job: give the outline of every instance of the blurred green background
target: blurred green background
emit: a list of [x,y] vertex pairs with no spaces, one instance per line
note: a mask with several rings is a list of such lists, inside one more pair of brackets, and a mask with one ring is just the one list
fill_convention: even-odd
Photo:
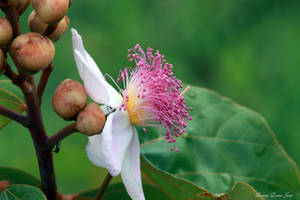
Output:
[[[300,90],[299,86],[300,64],[300,0],[233,0],[229,1],[221,0],[134,0],[128,1],[118,0],[112,1],[106,0],[94,1],[74,0],[68,12],[70,20],[70,27],[76,28],[83,37],[85,46],[103,72],[111,74],[115,79],[118,74],[118,70],[128,65],[126,57],[128,49],[139,43],[145,48],[149,46],[164,53],[169,63],[174,65],[176,76],[185,82],[214,90],[223,95],[231,98],[238,103],[250,108],[262,114],[267,120],[280,142],[299,166],[300,162],[300,146],[298,142],[300,138]],[[105,170],[93,166],[88,160],[85,153],[86,137],[75,133],[61,144],[61,152],[54,154],[56,172],[59,190],[69,194],[96,187],[101,183]],[[55,70],[51,77],[43,99],[43,116],[47,130],[51,135],[68,123],[56,116],[51,106],[51,97],[56,87],[62,80],[69,78],[80,81],[73,59],[70,30],[56,44],[56,55],[54,62]],[[38,169],[29,133],[22,126],[11,123],[0,131],[0,166],[10,166],[22,169],[38,177]],[[28,30],[26,23],[27,17],[32,9],[31,5],[22,17],[21,21],[24,32]]]

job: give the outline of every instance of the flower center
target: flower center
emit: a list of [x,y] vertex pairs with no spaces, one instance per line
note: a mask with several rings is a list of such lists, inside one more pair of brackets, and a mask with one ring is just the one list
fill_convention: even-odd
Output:
[[145,109],[146,105],[144,105],[138,97],[138,93],[136,90],[128,88],[127,91],[128,100],[126,104],[131,124],[141,126],[145,125],[145,118],[147,114],[147,110]]
[[127,111],[132,125],[147,126],[151,126],[160,124],[163,125],[166,130],[166,134],[165,138],[171,143],[175,143],[177,137],[185,132],[186,120],[191,120],[191,118],[188,114],[183,95],[186,91],[180,92],[182,85],[181,81],[176,78],[173,74],[173,66],[167,63],[162,54],[160,54],[158,50],[153,56],[153,49],[148,48],[146,53],[142,50],[140,46],[136,45],[135,49],[130,49],[128,57],[130,61],[135,61],[136,65],[135,69],[127,68],[120,72],[119,77],[117,80],[118,84],[121,79],[124,84],[124,90],[122,91],[123,97],[123,102],[120,108]]

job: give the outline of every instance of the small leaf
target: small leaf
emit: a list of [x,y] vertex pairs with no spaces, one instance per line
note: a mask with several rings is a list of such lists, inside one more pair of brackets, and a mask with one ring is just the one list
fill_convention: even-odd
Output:
[[40,182],[38,179],[31,175],[27,173],[17,169],[6,167],[0,167],[0,181],[3,180],[7,180],[12,184],[25,184],[32,185],[38,187],[40,187]]
[[262,199],[262,198],[259,193],[256,192],[252,187],[247,184],[243,183],[236,183],[238,184],[234,185],[233,189],[226,194],[222,195],[222,198],[226,199],[227,198],[230,200],[255,200]]
[[44,194],[37,188],[33,186],[29,185],[8,185],[10,186],[6,186],[6,190],[2,191],[0,195],[0,200],[41,200],[47,200]]
[[[4,106],[13,110],[17,112],[22,113],[25,109],[26,107],[22,99],[18,97],[17,93],[21,93],[16,91],[19,91],[16,89],[19,89],[10,82],[12,81],[6,80],[0,80],[0,105]],[[8,124],[11,120],[1,115],[0,116],[0,129],[1,129]]]
[[140,129],[141,152],[153,165],[159,169],[183,178],[187,179],[193,183],[202,187],[213,193],[223,193],[229,190],[238,182],[246,182],[251,185],[262,194],[270,194],[275,192],[278,194],[284,194],[288,192],[295,196],[300,194],[300,176],[299,171],[296,165],[278,142],[265,120],[258,114],[233,102],[229,99],[203,88],[192,86],[189,91],[185,94],[187,105],[193,107],[191,114],[193,118],[187,125],[187,132],[181,137],[177,139],[176,148],[179,148],[179,152],[171,152],[170,147],[164,139],[162,131],[154,128],[148,128],[146,134]]

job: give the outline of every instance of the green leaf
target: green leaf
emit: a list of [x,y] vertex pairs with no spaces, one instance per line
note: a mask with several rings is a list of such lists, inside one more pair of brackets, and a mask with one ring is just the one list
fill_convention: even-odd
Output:
[[245,182],[251,185],[263,195],[267,195],[275,192],[278,194],[284,194],[288,192],[293,195],[299,195],[300,187],[300,178],[299,171],[296,165],[277,141],[274,134],[269,127],[264,119],[258,114],[246,108],[235,103],[229,99],[221,96],[209,90],[193,86],[189,90],[185,95],[187,105],[193,107],[191,114],[193,120],[189,121],[186,128],[187,133],[177,139],[176,148],[179,148],[179,152],[171,152],[170,147],[164,139],[162,131],[154,128],[148,128],[146,133],[140,130],[140,140],[142,144],[141,152],[155,167],[179,177],[187,179],[193,183],[202,187],[213,193],[223,193],[229,190],[238,182]]
[[6,186],[6,190],[2,191],[0,195],[0,200],[41,200],[47,200],[44,194],[37,188],[33,186],[29,185],[8,185],[10,186]]
[[0,167],[0,181],[3,180],[7,180],[12,184],[25,184],[32,185],[38,187],[40,187],[40,182],[38,179],[31,175],[23,171],[17,169],[6,167]]
[[[146,199],[173,200],[196,200],[194,199],[201,200],[262,200],[259,194],[250,186],[244,183],[239,183],[234,186],[230,192],[223,194],[213,195],[196,185],[185,179],[179,178],[165,172],[157,169],[150,164],[144,157],[141,157],[141,169],[146,178],[147,178],[152,185],[146,184],[144,180],[143,188]],[[116,183],[110,185],[107,187],[103,196],[103,199],[108,200],[130,200],[130,199],[124,186],[122,183]],[[93,200],[96,196],[98,190],[93,190],[81,193],[80,193],[76,200]]]
[[[17,91],[18,88],[11,83],[11,81],[7,80],[0,80],[0,105],[2,105],[13,110],[21,113],[22,112],[25,110],[25,105],[22,99],[17,96],[19,95],[16,95]],[[1,129],[8,124],[11,120],[1,115],[0,116],[0,129]]]
[[[149,163],[146,159],[142,157],[141,160],[141,169],[145,176],[149,179],[151,183],[155,185],[170,199],[177,199],[196,200],[194,199],[203,200],[259,200],[263,199],[252,187],[247,184],[243,183],[237,183],[228,193],[220,194],[212,194],[189,181],[185,179],[179,178],[171,174],[165,172],[156,168]],[[146,195],[146,198],[151,199],[150,197]]]
[[[124,186],[123,183],[113,183],[115,184],[110,184],[106,189],[104,194],[103,197],[105,200],[121,200],[119,199],[126,200],[130,200],[130,199]],[[168,200],[168,197],[157,188],[155,186],[144,184],[143,186],[144,192],[146,196],[147,199],[151,199]],[[94,200],[97,194],[98,190],[94,189],[86,192],[80,193],[76,200]]]

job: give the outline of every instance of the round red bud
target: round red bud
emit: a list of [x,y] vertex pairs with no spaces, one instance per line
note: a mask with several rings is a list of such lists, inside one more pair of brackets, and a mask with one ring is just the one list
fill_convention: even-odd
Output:
[[66,15],[58,24],[55,30],[55,31],[52,32],[48,37],[53,41],[57,41],[60,37],[62,35],[65,33],[69,26],[69,19]]
[[69,0],[32,0],[32,2],[34,9],[41,20],[42,21],[45,23],[50,24],[54,24],[60,21],[66,14],[69,7]]
[[36,72],[47,67],[51,62],[54,56],[55,52],[55,48],[52,42],[47,37],[37,33],[30,32],[19,36],[15,38],[11,45],[9,50],[12,57],[15,62],[29,72]]
[[19,13],[19,14],[23,13],[31,2],[31,0],[9,0]]
[[40,20],[37,15],[35,11],[33,10],[28,17],[27,21],[29,29],[33,32],[39,33],[43,34],[47,30],[48,24],[45,23]]
[[0,183],[0,193],[5,190],[6,190],[6,186],[10,185],[11,183],[7,180],[1,180]]
[[9,44],[11,41],[13,36],[13,32],[12,27],[8,20],[4,18],[0,17],[0,46],[4,46]]
[[[34,10],[33,10],[29,16],[27,21],[28,23],[29,29],[33,32],[35,32],[43,34],[45,33],[49,25],[41,21]],[[49,38],[53,41],[54,41],[58,40],[61,35],[68,29],[69,25],[69,20],[67,16],[64,17],[64,18],[60,20],[60,22],[56,25],[54,25],[55,27],[52,33],[49,34],[48,37]]]
[[100,133],[103,129],[105,124],[106,118],[102,110],[99,105],[93,102],[91,103],[90,103],[81,111],[79,113],[77,117],[76,126],[77,130],[81,133],[85,135],[91,136]]
[[0,51],[0,75],[4,72],[5,68],[6,60],[3,52],[1,48]]
[[86,105],[87,95],[84,87],[79,82],[71,80],[72,79],[67,79],[60,83],[60,84],[56,89],[52,98],[52,105],[55,112],[60,116],[66,120],[69,120],[75,117],[76,114]]

